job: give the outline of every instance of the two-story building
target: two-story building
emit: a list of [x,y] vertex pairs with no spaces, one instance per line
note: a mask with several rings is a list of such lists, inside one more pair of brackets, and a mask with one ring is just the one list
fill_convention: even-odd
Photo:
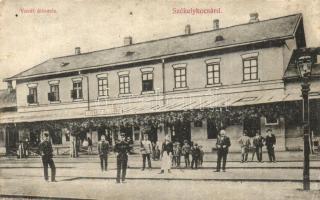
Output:
[[[77,134],[82,140],[88,136],[96,143],[102,134],[107,134],[114,140],[119,132],[125,132],[135,143],[140,140],[142,131],[146,131],[153,142],[162,141],[166,134],[170,134],[172,139],[181,142],[185,139],[195,142],[203,146],[205,151],[213,151],[219,130],[224,128],[232,141],[231,150],[239,150],[238,139],[245,130],[251,137],[260,131],[264,136],[266,128],[272,128],[277,138],[277,150],[298,149],[302,147],[302,134],[300,126],[301,107],[300,84],[297,80],[297,72],[292,67],[295,61],[293,55],[295,49],[306,47],[302,14],[298,14],[260,21],[257,13],[252,13],[247,23],[223,28],[219,27],[219,20],[213,20],[213,29],[192,34],[190,25],[186,26],[184,35],[138,43],[133,43],[132,37],[125,37],[123,46],[97,51],[82,53],[79,47],[75,48],[75,54],[50,59],[5,80],[9,85],[16,81],[16,98],[17,112],[1,113],[0,121],[6,142],[9,137],[23,140],[28,137],[35,146],[39,141],[41,133],[49,132],[54,144],[67,147],[71,136]],[[320,82],[317,78],[311,82],[311,111],[319,111]],[[320,135],[319,114],[311,114],[312,130],[315,135]],[[18,136],[13,137],[12,131]]]

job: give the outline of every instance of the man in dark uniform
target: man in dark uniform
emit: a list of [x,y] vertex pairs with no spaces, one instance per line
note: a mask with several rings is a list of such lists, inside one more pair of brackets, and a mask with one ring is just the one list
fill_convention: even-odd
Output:
[[216,172],[219,172],[221,167],[221,161],[223,158],[223,162],[222,169],[224,173],[225,171],[226,163],[228,151],[228,149],[231,145],[229,137],[226,136],[225,130],[221,130],[220,133],[220,134],[217,139],[216,145],[217,149],[217,163]]
[[44,140],[40,143],[39,148],[40,154],[42,157],[42,161],[44,169],[44,177],[47,182],[48,180],[48,165],[50,166],[51,170],[51,180],[52,182],[56,182],[55,178],[56,170],[54,162],[52,158],[53,156],[53,149],[50,141],[49,140],[49,136],[48,134],[44,134]]
[[274,134],[272,134],[272,130],[270,129],[267,130],[267,135],[265,139],[265,143],[267,148],[269,159],[270,162],[276,162],[275,157],[274,147],[276,143],[276,138]]
[[[255,138],[254,136],[253,142],[255,153],[257,156],[258,163],[259,162],[263,162],[262,159],[262,150],[264,139],[261,135],[261,133],[257,132]],[[253,156],[252,159],[253,161]]]
[[198,169],[199,160],[200,156],[201,153],[197,143],[195,143],[191,149],[192,157],[191,167],[193,170],[195,165],[195,169]]
[[101,140],[98,144],[98,151],[100,159],[101,171],[107,171],[108,161],[108,157],[109,145],[108,140],[107,142],[104,135],[102,135],[101,138]]
[[122,171],[122,183],[125,183],[126,172],[128,159],[128,152],[130,151],[130,147],[128,142],[126,140],[125,135],[126,134],[122,133],[120,135],[120,141],[115,144],[115,148],[114,149],[116,153],[117,161],[117,174],[116,183],[120,183],[120,174]]

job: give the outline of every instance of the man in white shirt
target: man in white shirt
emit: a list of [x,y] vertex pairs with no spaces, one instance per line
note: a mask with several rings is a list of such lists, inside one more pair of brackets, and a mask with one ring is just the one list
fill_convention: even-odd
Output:
[[142,172],[145,168],[146,158],[148,161],[148,166],[150,170],[151,168],[151,163],[150,156],[152,152],[152,144],[150,140],[148,138],[148,134],[144,134],[144,139],[145,140],[141,141],[141,152],[143,160]]

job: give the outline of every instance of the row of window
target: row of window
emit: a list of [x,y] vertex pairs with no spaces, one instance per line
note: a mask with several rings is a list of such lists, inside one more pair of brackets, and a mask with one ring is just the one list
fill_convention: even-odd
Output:
[[[243,81],[258,80],[258,66],[257,57],[243,58]],[[220,59],[215,59],[211,62],[206,62],[207,80],[207,85],[216,85],[221,84]],[[184,63],[183,65],[179,64],[174,67],[174,83],[176,89],[181,88],[187,88],[187,83],[186,66]],[[148,70],[142,71],[142,92],[154,91],[154,86],[153,82],[154,80],[153,67],[152,70]],[[130,94],[130,84],[129,73],[124,73],[119,73],[119,94]],[[98,88],[98,97],[105,97],[109,95],[109,89],[108,80],[107,76],[97,76]],[[83,99],[82,79],[77,79],[73,81],[73,88],[71,91],[71,99]],[[59,83],[55,82],[54,84],[50,84],[50,91],[48,94],[48,100],[51,102],[59,101]],[[37,87],[29,87],[29,94],[27,98],[29,104],[38,102],[37,93]]]

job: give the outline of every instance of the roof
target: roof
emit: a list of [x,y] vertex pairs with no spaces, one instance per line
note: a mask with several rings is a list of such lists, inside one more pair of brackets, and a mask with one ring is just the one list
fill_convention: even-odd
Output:
[[13,90],[10,92],[6,89],[4,90],[0,90],[0,109],[2,108],[15,107],[17,106],[16,101],[16,92],[17,91]]
[[[105,66],[104,67],[137,62],[156,59],[200,51],[205,51],[241,45],[273,40],[284,39],[294,36],[298,24],[302,16],[300,13],[292,15],[251,23],[242,24],[219,29],[202,32],[150,41],[124,46],[74,55],[53,58],[31,68],[5,80],[11,80],[27,78],[51,74],[56,74]],[[216,36],[222,36],[224,40],[216,42]]]
[[285,80],[294,79],[295,79],[301,76],[298,74],[298,70],[296,66],[296,59],[307,54],[310,54],[312,57],[314,61],[314,62],[313,66],[312,64],[311,77],[320,77],[320,47],[315,47],[313,48],[308,48],[296,49],[294,50],[290,59],[290,61],[287,67],[283,77]]

